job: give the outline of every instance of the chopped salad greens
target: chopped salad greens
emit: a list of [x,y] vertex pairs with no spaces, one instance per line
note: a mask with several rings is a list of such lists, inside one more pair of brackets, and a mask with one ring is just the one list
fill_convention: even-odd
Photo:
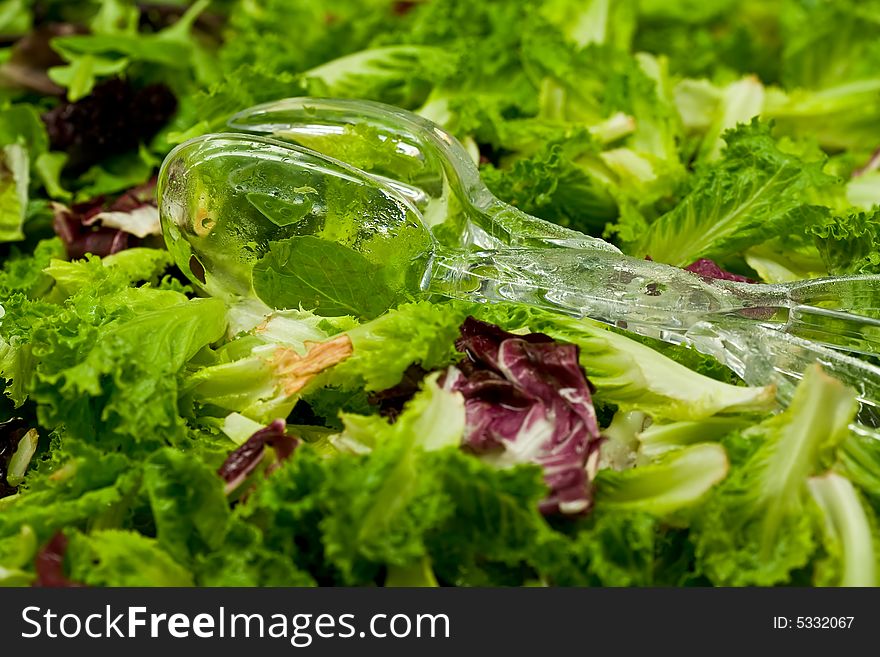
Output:
[[[876,586],[880,561],[880,439],[849,428],[859,409],[857,394],[816,365],[806,371],[789,407],[779,409],[772,386],[748,386],[710,357],[599,324],[521,306],[410,298],[375,280],[368,260],[339,262],[344,279],[304,291],[295,266],[300,257],[328,262],[341,257],[302,240],[276,244],[251,275],[268,297],[309,301],[292,310],[200,295],[173,262],[161,235],[155,188],[157,167],[175,144],[223,128],[230,114],[261,102],[302,95],[369,99],[402,106],[445,126],[463,142],[496,196],[540,218],[612,241],[628,254],[689,269],[695,276],[770,283],[841,274],[880,273],[880,3],[873,0],[403,0],[222,0],[187,2],[1,0],[0,10],[0,341],[0,586],[523,586]],[[278,226],[292,220],[266,197],[252,201]],[[337,209],[357,217],[366,210],[354,202]]]

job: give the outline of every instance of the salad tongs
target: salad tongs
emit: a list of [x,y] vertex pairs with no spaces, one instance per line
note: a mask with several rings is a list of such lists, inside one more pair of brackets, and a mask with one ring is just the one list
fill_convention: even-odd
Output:
[[[444,129],[410,112],[374,102],[299,97],[264,104],[236,114],[227,124],[235,132],[202,136],[179,145],[165,160],[159,178],[160,212],[167,243],[178,264],[197,286],[214,295],[262,296],[253,284],[252,270],[275,241],[300,234],[341,241],[387,273],[391,285],[413,292],[484,302],[508,301],[591,319],[671,343],[686,344],[723,362],[750,385],[775,384],[780,402],[786,405],[805,367],[817,361],[858,392],[862,406],[859,421],[870,426],[880,423],[880,369],[856,355],[880,354],[880,276],[834,277],[770,285],[709,279],[675,267],[626,256],[608,242],[535,218],[495,198],[483,183],[468,151]],[[345,202],[361,217],[355,230],[339,224]],[[306,265],[290,261],[292,269]]]

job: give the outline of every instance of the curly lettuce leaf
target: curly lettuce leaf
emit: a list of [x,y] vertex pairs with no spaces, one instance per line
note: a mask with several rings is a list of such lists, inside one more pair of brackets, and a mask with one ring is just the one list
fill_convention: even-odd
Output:
[[533,153],[515,160],[512,165],[500,168],[490,164],[481,168],[481,175],[485,183],[498,197],[528,213],[558,224],[591,234],[601,233],[607,223],[617,217],[617,204],[604,182],[577,164],[578,157],[595,152],[595,147],[588,138],[583,140],[573,137],[560,141],[547,143]]
[[727,146],[718,162],[700,171],[688,195],[672,210],[653,223],[632,251],[634,255],[649,256],[655,260],[683,267],[702,257],[722,262],[726,259],[778,235],[818,223],[829,214],[827,209],[811,203],[809,194],[832,183],[832,179],[821,171],[821,162],[805,162],[780,150],[770,135],[767,127],[756,120],[725,135]]
[[118,453],[105,453],[83,442],[64,436],[53,440],[51,450],[28,472],[22,494],[4,499],[3,512],[0,516],[0,537],[9,537],[25,531],[34,535],[36,543],[46,542],[57,530],[71,528],[84,528],[91,523],[105,522],[112,525],[125,515],[132,506],[132,497],[140,484],[140,471],[129,459]]
[[198,585],[205,587],[241,587],[264,586],[282,587],[303,586],[315,586],[315,579],[306,572],[297,568],[294,562],[284,551],[272,549],[265,545],[263,535],[256,526],[243,522],[239,517],[234,516],[224,543],[212,552],[200,554],[194,567],[195,578]]
[[173,558],[183,564],[191,563],[195,555],[218,548],[226,537],[230,520],[230,510],[224,493],[223,482],[217,474],[205,464],[188,454],[169,448],[163,448],[151,455],[144,467],[144,488],[149,500],[159,546]]
[[758,441],[756,448],[713,493],[697,514],[692,532],[698,561],[703,572],[716,585],[773,585],[791,581],[794,571],[808,566],[820,540],[818,533],[818,509],[808,491],[808,479],[820,471],[823,463],[847,435],[858,405],[855,392],[824,373],[818,364],[807,370],[788,409],[743,433]]
[[872,274],[880,273],[880,216],[880,209],[872,212],[852,212],[842,215],[836,215],[819,224],[812,226],[809,231],[813,238],[821,258],[829,273],[833,275]]
[[57,278],[52,302],[13,295],[4,305],[8,313],[0,327],[3,376],[12,383],[7,389],[18,404],[28,397],[37,404],[37,415],[43,426],[53,428],[63,424],[71,434],[90,440],[100,440],[117,444],[160,444],[184,439],[185,431],[177,400],[179,391],[177,378],[188,361],[201,349],[224,336],[226,325],[226,308],[221,301],[213,299],[189,300],[182,292],[148,285],[128,287],[131,278],[151,277],[168,262],[145,250],[117,262],[108,261],[106,267],[97,259],[75,263],[52,261],[46,271]]
[[92,586],[117,586],[152,587],[157,586],[184,587],[193,585],[193,579],[189,570],[177,562],[159,547],[156,540],[133,531],[115,530],[100,530],[87,535],[75,533],[70,539],[67,550],[69,575],[72,580]]
[[661,54],[668,58],[673,69],[682,76],[728,79],[743,74],[758,73],[763,81],[772,82],[779,77],[781,43],[777,31],[779,19],[779,3],[762,0],[718,0],[708,3],[697,0],[639,0],[638,30],[634,40],[636,49]]

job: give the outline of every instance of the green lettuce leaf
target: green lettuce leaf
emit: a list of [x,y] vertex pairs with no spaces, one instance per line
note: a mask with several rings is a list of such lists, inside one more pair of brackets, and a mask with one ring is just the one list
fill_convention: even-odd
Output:
[[857,409],[856,393],[824,373],[818,364],[807,370],[788,410],[744,432],[760,441],[752,453],[711,496],[696,516],[692,535],[700,568],[715,585],[774,585],[791,581],[794,571],[807,567],[818,546],[819,512],[808,490],[808,479],[819,472],[829,456],[846,436]]
[[394,292],[384,283],[381,268],[356,251],[338,243],[311,236],[303,236],[270,243],[268,253],[253,266],[254,292],[269,306],[281,309],[302,308],[324,316],[349,315],[370,320],[388,309],[394,302]]
[[764,125],[755,121],[726,134],[727,146],[718,162],[699,172],[688,195],[672,210],[653,223],[632,251],[633,255],[648,256],[659,261],[683,267],[700,258],[708,258],[723,261],[773,237],[820,222],[828,213],[827,209],[811,203],[809,194],[833,181],[821,171],[821,163],[805,162],[780,150]]
[[837,558],[822,566],[836,574],[834,586],[877,586],[880,561],[876,521],[868,512],[855,488],[849,480],[835,473],[829,473],[809,480],[810,491],[821,509],[826,521],[826,541],[831,544],[830,553]]
[[230,587],[266,586],[288,587],[295,586],[315,586],[315,581],[308,573],[298,569],[293,561],[285,552],[269,549],[264,544],[263,535],[255,525],[246,523],[236,516],[232,520],[224,543],[211,552],[199,554],[195,569],[197,585],[207,587],[223,586]]
[[129,459],[117,453],[104,453],[86,444],[66,436],[54,442],[48,458],[42,460],[28,473],[22,494],[11,499],[0,514],[0,538],[22,533],[24,527],[35,535],[37,543],[42,544],[60,529],[94,526],[106,523],[113,525],[131,509],[134,497],[140,485],[140,472]]
[[728,472],[728,462],[725,450],[719,445],[706,443],[683,448],[664,455],[657,462],[618,472],[607,470],[601,471],[596,477],[597,509],[628,511],[638,511],[663,516],[697,504],[712,487],[724,479]]
[[347,389],[361,381],[368,390],[382,390],[398,383],[409,366],[415,363],[429,370],[449,364],[458,357],[454,345],[462,322],[472,310],[472,305],[454,302],[442,303],[417,302],[403,305],[373,320],[350,330],[346,333],[352,342],[353,352],[351,357],[333,369],[327,378],[327,382]]
[[468,454],[450,450],[430,454],[430,460],[439,473],[442,487],[449,504],[448,515],[429,532],[428,547],[434,571],[445,582],[462,585],[477,585],[490,583],[492,563],[517,569],[538,561],[541,539],[550,530],[537,508],[547,492],[540,467],[532,465],[520,465],[506,469],[497,469]]
[[215,472],[192,456],[170,448],[164,448],[154,453],[147,461],[144,468],[144,487],[148,496],[155,526],[158,543],[171,557],[183,564],[189,564],[196,554],[218,548],[222,545],[229,528],[230,511],[224,492],[223,482]]
[[198,0],[189,7],[184,15],[171,26],[155,33],[138,33],[137,22],[130,19],[119,21],[108,15],[111,10],[105,8],[93,20],[97,28],[92,33],[57,37],[52,40],[52,48],[66,61],[67,65],[51,68],[49,74],[53,81],[67,88],[67,96],[73,102],[88,95],[99,79],[124,73],[132,63],[136,63],[175,69],[188,69],[192,67],[199,73],[202,69],[193,65],[194,53],[200,46],[190,35],[191,27],[198,16],[209,4],[209,0]]
[[663,530],[656,518],[647,514],[616,510],[608,513],[596,513],[588,521],[583,523],[576,535],[570,538],[559,534],[549,536],[543,543],[537,560],[549,583],[559,586],[649,586],[655,583],[656,578],[658,545],[661,540]]
[[872,212],[853,212],[843,215],[836,215],[819,224],[813,226],[808,230],[812,235],[821,258],[829,274],[838,275],[861,274],[873,274],[880,273],[880,209]]
[[159,547],[156,540],[131,531],[111,530],[100,530],[87,535],[75,534],[69,540],[67,555],[69,577],[73,580],[92,586],[109,586],[150,587],[154,586],[177,587],[193,586],[193,581],[191,573]]
[[156,271],[164,268],[168,261],[145,250],[103,264],[98,258],[71,264],[53,260],[45,270],[58,277],[53,302],[28,299],[20,294],[12,295],[4,305],[9,314],[0,326],[0,365],[4,378],[13,380],[8,391],[19,404],[27,396],[36,403],[41,425],[51,428],[64,424],[69,433],[91,440],[160,444],[184,439],[184,424],[178,408],[178,377],[186,363],[205,346],[223,337],[226,327],[226,307],[221,301],[210,299],[189,300],[180,292],[160,286],[128,287],[131,278],[156,278]]

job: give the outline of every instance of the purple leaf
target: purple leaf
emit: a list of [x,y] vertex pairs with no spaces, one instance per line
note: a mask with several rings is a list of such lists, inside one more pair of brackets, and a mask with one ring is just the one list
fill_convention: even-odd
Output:
[[42,117],[50,140],[51,150],[67,152],[68,156],[66,169],[72,172],[80,172],[110,156],[136,149],[140,143],[149,141],[169,120],[177,109],[177,100],[166,85],[158,82],[137,90],[127,81],[116,78],[97,84],[90,95],[75,102],[64,102],[45,113]]
[[461,337],[455,345],[469,356],[467,361],[449,368],[442,382],[446,389],[460,392],[465,398],[466,425],[464,442],[467,448],[501,465],[520,463],[536,463],[542,467],[551,494],[541,504],[541,512],[571,514],[587,512],[592,502],[591,480],[595,472],[601,437],[591,398],[592,387],[578,362],[578,349],[575,345],[560,343],[543,334],[517,335],[469,317],[461,327]]
[[64,560],[68,543],[67,537],[59,530],[45,546],[40,549],[35,558],[35,569],[37,577],[33,586],[38,587],[58,588],[71,587],[82,587],[83,584],[70,580],[64,572]]
[[101,257],[121,251],[134,245],[132,235],[119,229],[94,226],[88,223],[91,218],[101,212],[101,200],[74,205],[69,207],[59,203],[52,204],[54,214],[53,227],[56,233],[64,243],[70,260],[81,258],[90,253]]
[[380,415],[392,422],[396,421],[397,417],[402,413],[405,405],[419,389],[424,378],[429,372],[419,365],[414,363],[408,367],[399,383],[393,387],[380,391],[373,392],[368,395],[368,400],[370,404],[378,406]]
[[262,460],[266,446],[274,447],[278,461],[287,460],[293,453],[298,444],[297,439],[286,435],[286,425],[284,420],[277,419],[265,427],[257,431],[246,441],[230,454],[218,470],[218,474],[226,483],[226,493],[228,494],[234,490],[255,470]]
[[706,278],[725,280],[749,283],[755,283],[756,281],[745,276],[731,273],[720,268],[713,260],[702,258],[684,268],[686,270]]
[[[158,210],[156,200],[156,178],[129,190],[110,202],[101,197],[70,206],[57,203],[52,204],[54,215],[53,227],[66,246],[68,257],[72,259],[82,258],[88,253],[103,257],[139,245],[142,239],[156,232],[158,228]],[[145,211],[155,216],[156,229],[145,225]]]

